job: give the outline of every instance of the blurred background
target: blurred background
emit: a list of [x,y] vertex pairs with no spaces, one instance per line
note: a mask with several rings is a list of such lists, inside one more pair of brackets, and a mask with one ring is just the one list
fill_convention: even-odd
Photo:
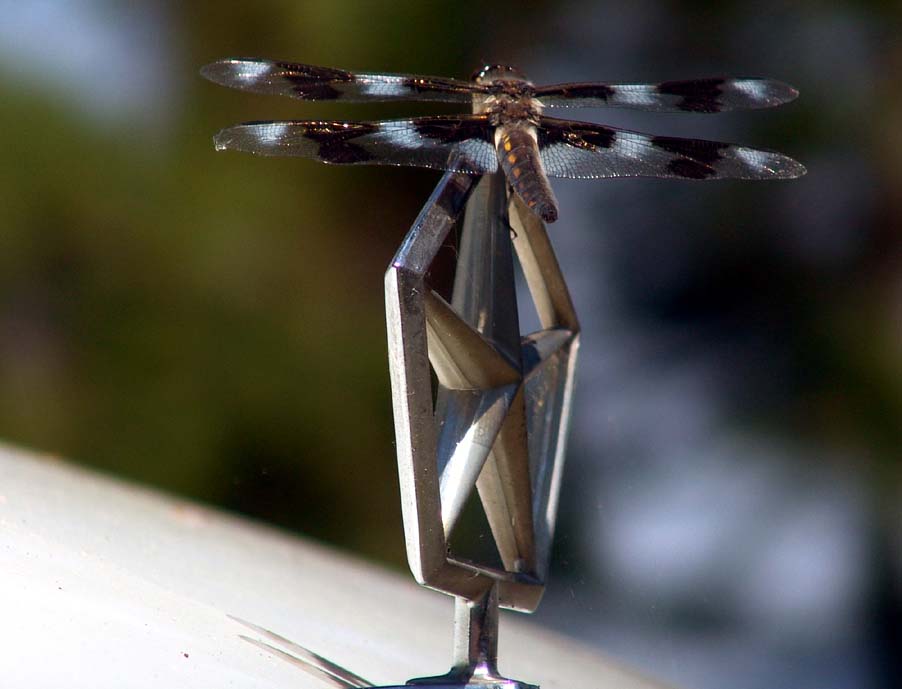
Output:
[[306,1],[114,3],[95,0],[0,2],[0,438],[155,487],[260,518],[405,572],[383,316],[382,273],[439,175],[421,170],[328,167],[305,161],[214,153],[210,137],[223,126],[249,119],[394,117],[450,110],[432,106],[308,104],[224,90],[198,78],[199,66],[225,56],[263,56],[354,69],[466,77],[485,61],[515,63],[536,81],[653,81],[725,74],[778,77],[800,88],[800,100],[779,110],[717,116],[585,111],[572,116],[670,135],[696,135],[779,149],[807,165],[807,178],[779,183],[657,181],[555,182],[562,217],[550,230],[584,327],[553,577],[534,623],[552,626],[671,684],[692,689],[902,687],[902,114],[900,5],[873,1],[818,3],[570,0],[532,3]]

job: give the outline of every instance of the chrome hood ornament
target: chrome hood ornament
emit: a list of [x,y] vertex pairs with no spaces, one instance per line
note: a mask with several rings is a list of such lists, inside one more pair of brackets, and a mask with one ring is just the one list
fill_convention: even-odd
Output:
[[[479,178],[448,172],[441,181],[390,265],[385,279],[389,351],[402,503],[408,558],[412,572],[420,584],[456,597],[455,654],[451,671],[443,676],[408,680],[408,685],[427,684],[445,687],[532,686],[502,677],[497,670],[498,607],[532,613],[540,602],[545,585],[556,516],[580,327],[543,223],[516,195],[510,194],[504,175],[497,173]],[[502,563],[500,567],[460,556],[450,545],[467,499],[475,487]],[[429,268],[453,227],[460,223],[460,241],[450,301],[441,297],[429,282]],[[517,256],[542,329],[527,335],[520,334],[513,258]]]

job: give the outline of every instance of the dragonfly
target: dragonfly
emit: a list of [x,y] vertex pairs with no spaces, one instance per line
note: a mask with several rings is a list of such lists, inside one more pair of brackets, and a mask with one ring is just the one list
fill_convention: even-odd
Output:
[[216,150],[235,150],[270,156],[299,156],[331,164],[410,166],[479,175],[503,172],[511,189],[531,210],[548,223],[558,218],[558,204],[547,178],[593,179],[627,177],[648,177],[699,180],[732,178],[753,180],[797,178],[807,172],[802,164],[778,152],[716,141],[653,135],[605,125],[546,116],[544,111],[566,108],[622,107],[648,111],[710,113],[778,106],[796,98],[799,92],[783,82],[764,78],[706,78],[648,84],[588,82],[535,85],[513,66],[485,65],[468,80],[401,74],[354,72],[334,68],[254,58],[228,58],[203,66],[201,76],[220,85],[260,94],[279,95],[310,101],[426,101],[470,105],[471,114],[439,115],[377,121],[298,120],[249,122],[225,128],[214,137]]

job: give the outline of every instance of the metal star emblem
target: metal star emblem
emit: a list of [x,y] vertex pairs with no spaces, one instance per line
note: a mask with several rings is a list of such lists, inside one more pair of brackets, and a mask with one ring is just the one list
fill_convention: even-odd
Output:
[[[421,584],[470,600],[479,600],[496,583],[501,606],[526,611],[536,609],[543,590],[554,526],[579,329],[577,319],[542,222],[515,197],[509,197],[504,176],[496,174],[476,179],[451,173],[442,180],[386,273],[389,348],[408,559],[415,576]],[[448,541],[475,486],[503,564],[503,570],[457,557],[447,549]],[[427,269],[456,221],[462,214],[461,237],[452,297],[447,301],[426,284]],[[514,274],[514,253],[519,261],[543,329],[522,337],[520,332]],[[433,391],[429,364],[438,383]]]

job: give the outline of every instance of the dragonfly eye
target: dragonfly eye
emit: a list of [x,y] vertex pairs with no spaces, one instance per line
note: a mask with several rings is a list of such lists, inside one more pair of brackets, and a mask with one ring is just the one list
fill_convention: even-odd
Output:
[[471,80],[477,83],[490,83],[497,80],[505,80],[510,79],[525,80],[525,76],[517,69],[511,66],[495,64],[493,65],[486,65],[473,73]]

